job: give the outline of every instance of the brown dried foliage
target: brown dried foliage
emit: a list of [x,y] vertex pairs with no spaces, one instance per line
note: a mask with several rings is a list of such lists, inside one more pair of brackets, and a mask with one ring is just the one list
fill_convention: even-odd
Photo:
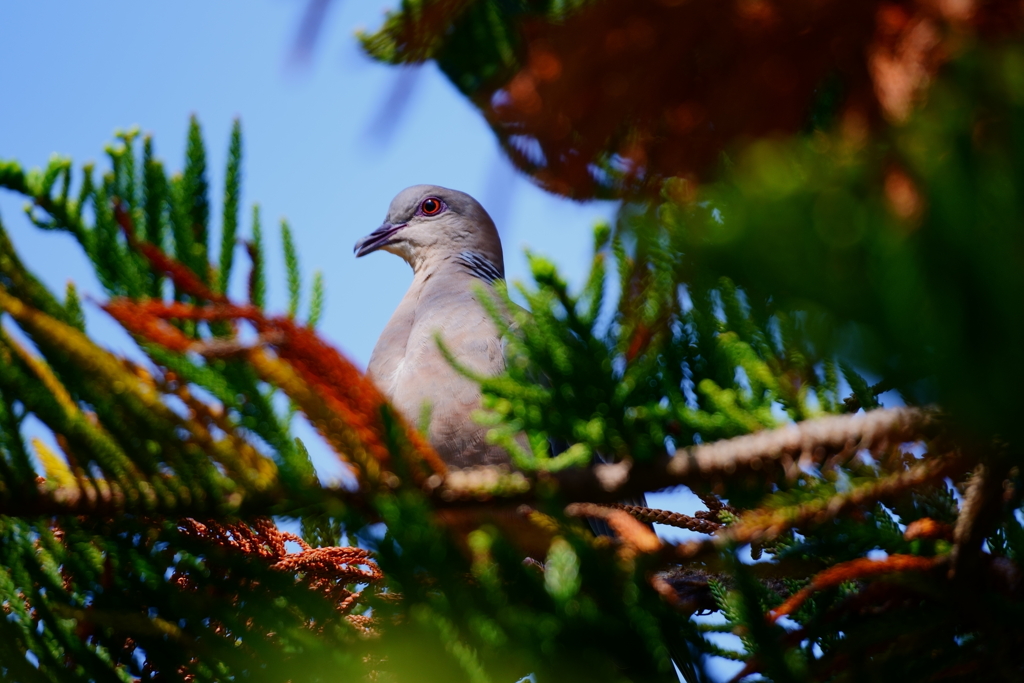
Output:
[[[372,559],[370,551],[355,547],[333,547],[313,548],[297,535],[279,530],[270,519],[260,518],[248,523],[237,521],[233,522],[199,521],[187,517],[178,523],[183,535],[205,541],[233,552],[267,562],[273,569],[296,575],[300,583],[321,594],[334,604],[339,613],[346,615],[357,605],[361,594],[350,589],[351,584],[378,584],[384,576]],[[368,618],[350,614],[349,622],[364,631],[373,624]],[[191,581],[186,574],[176,574],[172,579],[180,588],[191,589]],[[289,541],[299,546],[299,552],[288,552],[286,545]]]
[[550,191],[577,198],[657,192],[663,179],[677,177],[700,182],[712,176],[720,154],[743,140],[790,134],[803,129],[823,87],[833,84],[844,102],[840,116],[851,132],[862,131],[885,119],[896,121],[905,118],[939,69],[972,34],[990,36],[1020,29],[1022,6],[1009,0],[911,0],[870,2],[741,0],[730,2],[638,2],[614,0],[591,4],[561,23],[536,19],[523,23],[522,69],[499,87],[482,89],[473,96],[504,143],[514,162]]

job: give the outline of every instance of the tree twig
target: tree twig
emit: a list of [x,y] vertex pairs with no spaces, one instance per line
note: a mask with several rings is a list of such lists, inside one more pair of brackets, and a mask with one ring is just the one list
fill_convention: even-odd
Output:
[[686,529],[700,533],[710,534],[721,528],[723,524],[707,519],[702,519],[671,511],[634,505],[614,504],[613,508],[625,511],[641,522],[662,524]]
[[959,469],[966,468],[964,459],[951,454],[946,456],[930,458],[899,474],[883,478],[871,483],[857,487],[845,494],[834,496],[825,501],[815,501],[802,505],[755,511],[744,516],[736,523],[717,532],[713,538],[693,541],[676,546],[675,554],[682,559],[691,559],[707,552],[714,552],[731,544],[761,543],[775,538],[790,529],[809,524],[820,525],[855,507],[861,506],[896,495],[907,490],[949,475]]

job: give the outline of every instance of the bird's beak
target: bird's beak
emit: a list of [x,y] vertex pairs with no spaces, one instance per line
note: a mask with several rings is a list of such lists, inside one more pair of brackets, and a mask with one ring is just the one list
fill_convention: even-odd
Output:
[[377,250],[391,243],[392,236],[407,225],[407,223],[398,224],[396,225],[386,222],[373,231],[373,232],[357,241],[354,248],[354,253],[357,258]]

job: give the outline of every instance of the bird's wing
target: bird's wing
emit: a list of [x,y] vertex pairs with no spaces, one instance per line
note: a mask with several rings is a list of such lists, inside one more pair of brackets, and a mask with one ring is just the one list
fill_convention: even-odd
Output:
[[394,384],[393,399],[398,409],[414,419],[420,415],[425,403],[430,407],[430,441],[449,465],[459,467],[508,463],[508,454],[503,450],[486,442],[487,428],[477,424],[471,416],[480,406],[480,386],[451,365],[438,347],[437,336],[457,362],[473,373],[484,375],[498,375],[505,369],[505,361],[498,329],[478,300],[474,289],[468,286],[466,275],[454,274],[436,274],[415,293],[414,319]]

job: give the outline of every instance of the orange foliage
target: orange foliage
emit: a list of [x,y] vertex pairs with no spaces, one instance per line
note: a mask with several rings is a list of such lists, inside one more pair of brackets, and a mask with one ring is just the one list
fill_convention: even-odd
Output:
[[661,549],[662,543],[651,528],[638,520],[632,515],[621,509],[589,503],[575,503],[566,507],[565,512],[572,517],[591,517],[604,520],[625,546],[640,553],[653,553]]
[[114,217],[122,229],[130,245],[145,256],[156,271],[165,272],[179,289],[201,299],[212,301],[225,302],[224,297],[211,291],[190,268],[165,254],[159,247],[148,242],[137,239],[133,222],[120,200],[114,199]]
[[[136,239],[129,217],[115,204],[116,215],[130,243],[147,257],[155,269],[164,272],[182,292],[213,303],[200,305],[154,299],[143,301],[116,299],[107,303],[103,308],[130,332],[179,353],[193,352],[243,352],[248,349],[235,338],[216,338],[205,342],[192,339],[166,321],[171,319],[213,322],[245,320],[253,325],[263,341],[273,348],[280,359],[288,364],[326,405],[334,420],[310,418],[332,443],[337,445],[339,440],[330,438],[329,433],[337,428],[354,432],[353,439],[340,442],[358,443],[381,466],[391,460],[385,432],[384,415],[385,399],[376,386],[339,352],[320,338],[314,331],[286,317],[266,315],[253,305],[236,305],[209,290],[189,268],[165,254],[156,246]],[[433,473],[444,474],[447,468],[423,437],[392,411],[392,416],[418,460],[425,462]],[[377,466],[363,473],[373,480],[377,480]]]
[[838,586],[846,582],[885,574],[912,571],[920,572],[930,570],[947,559],[943,556],[927,557],[908,555],[891,555],[885,559],[876,561],[868,558],[859,558],[836,565],[814,576],[809,584],[789,598],[781,605],[770,612],[769,619],[774,621],[799,609],[813,593]]
[[904,533],[904,539],[909,541],[916,540],[951,540],[953,537],[953,529],[947,524],[926,517],[913,521],[908,525]]
[[[288,364],[327,404],[343,427],[354,430],[359,441],[378,462],[385,465],[390,459],[382,411],[386,400],[373,383],[335,349],[321,339],[310,329],[299,325],[289,318],[266,316],[257,308],[247,305],[213,304],[201,306],[152,300],[140,302],[119,298],[108,303],[104,309],[131,332],[178,352],[204,351],[205,344],[190,339],[165,321],[169,319],[205,321],[246,320],[256,328],[262,340],[274,349],[280,359]],[[395,414],[396,421],[404,430],[405,436],[419,457],[437,473],[445,473],[445,465],[422,437]],[[214,350],[225,347],[224,340],[216,340],[209,346]],[[231,347],[236,350],[245,348],[237,344]],[[319,425],[323,429],[330,429],[328,425]]]

